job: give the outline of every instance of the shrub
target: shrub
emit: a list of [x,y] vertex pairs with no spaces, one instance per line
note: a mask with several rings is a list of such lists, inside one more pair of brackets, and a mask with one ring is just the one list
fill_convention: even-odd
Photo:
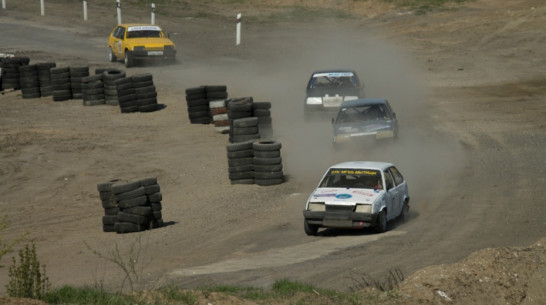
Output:
[[10,281],[6,286],[7,294],[12,297],[17,297],[37,299],[41,299],[46,294],[50,287],[50,284],[46,272],[45,265],[42,265],[42,271],[40,271],[40,264],[37,258],[35,246],[32,242],[31,247],[27,244],[24,249],[19,251],[19,265],[17,265],[16,258],[12,258],[13,265],[9,269],[9,275]]

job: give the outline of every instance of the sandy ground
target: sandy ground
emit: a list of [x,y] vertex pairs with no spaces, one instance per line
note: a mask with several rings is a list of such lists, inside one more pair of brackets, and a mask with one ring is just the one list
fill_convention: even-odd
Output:
[[[197,2],[177,14],[175,7],[155,20],[169,31],[180,50],[176,65],[146,65],[126,70],[127,74],[152,73],[163,110],[152,113],[123,114],[114,106],[85,107],[80,100],[53,102],[51,98],[22,99],[19,90],[0,94],[0,208],[11,223],[4,235],[8,240],[28,231],[53,285],[98,285],[120,289],[122,274],[116,266],[92,253],[93,249],[109,257],[117,251],[129,260],[139,253],[137,288],[148,288],[168,283],[194,289],[204,285],[229,284],[268,287],[278,279],[288,278],[323,287],[344,290],[358,289],[359,277],[382,278],[397,267],[410,278],[402,292],[415,296],[408,303],[445,302],[441,290],[456,304],[482,304],[500,297],[510,304],[545,304],[532,301],[534,283],[544,283],[544,247],[534,244],[546,233],[545,157],[545,46],[546,5],[540,0],[504,1],[482,0],[421,15],[362,2],[361,6],[342,1],[341,9],[350,9],[359,15],[355,18],[313,18],[295,14],[288,1],[280,1],[275,8],[262,1],[255,7],[244,7],[243,44],[235,47],[234,9],[222,10],[210,3],[207,11],[221,14],[199,14]],[[398,165],[410,185],[412,220],[403,224],[393,223],[388,233],[324,230],[316,238],[304,235],[302,211],[306,199],[326,168],[337,161],[364,160],[390,161]],[[281,142],[286,183],[277,186],[231,185],[228,178],[226,156],[227,135],[216,133],[211,125],[189,124],[184,89],[199,85],[227,85],[230,97],[252,96],[257,101],[271,101],[274,137]],[[21,1],[0,12],[0,51],[31,57],[31,63],[54,61],[59,66],[89,65],[90,69],[109,67],[125,69],[121,63],[107,64],[105,43],[108,32],[116,23],[115,14],[103,7],[90,7],[91,20],[82,21],[78,5],[54,0],[43,18],[30,1]],[[400,120],[400,140],[392,145],[380,145],[361,151],[332,151],[329,119],[303,122],[304,85],[313,70],[340,67],[354,68],[365,83],[367,96],[388,97]],[[165,227],[136,234],[102,233],[102,210],[96,184],[114,179],[134,180],[156,176],[161,187]],[[438,279],[438,273],[455,261],[495,279],[489,287],[472,291],[465,284],[476,278],[451,271]],[[508,284],[514,278],[498,276],[500,264],[527,271],[519,273],[521,286]],[[127,7],[124,22],[148,21],[149,15]],[[333,1],[304,1],[299,4],[314,10],[323,6],[331,10]],[[0,290],[8,283],[7,267],[0,271]],[[519,247],[531,255],[510,255],[507,247]],[[289,12],[297,18],[277,18],[279,12]],[[2,260],[8,266],[9,255]]]

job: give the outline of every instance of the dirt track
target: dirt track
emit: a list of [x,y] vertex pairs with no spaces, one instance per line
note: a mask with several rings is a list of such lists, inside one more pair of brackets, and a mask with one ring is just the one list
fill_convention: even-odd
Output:
[[[86,246],[106,253],[116,246],[127,255],[138,234],[103,233],[101,223],[102,209],[95,184],[113,179],[136,179],[157,176],[161,187],[166,227],[142,233],[142,270],[146,286],[173,281],[192,288],[207,284],[237,284],[267,287],[282,277],[302,281],[322,287],[346,290],[356,283],[354,279],[364,275],[382,276],[398,266],[406,275],[427,266],[455,262],[480,249],[490,247],[528,246],[546,234],[545,178],[546,116],[545,40],[542,31],[546,25],[546,6],[540,1],[522,1],[479,1],[455,9],[418,16],[402,12],[389,12],[379,17],[320,21],[244,24],[243,44],[235,48],[233,23],[197,18],[165,21],[180,49],[179,63],[172,66],[146,66],[127,70],[128,75],[151,71],[164,109],[156,113],[122,114],[114,107],[83,107],[80,101],[54,102],[49,98],[23,100],[17,91],[0,95],[0,193],[0,207],[12,223],[6,233],[8,239],[28,231],[34,239],[41,259],[54,285],[104,283],[117,287],[121,274],[114,266],[92,254]],[[328,230],[313,238],[304,235],[301,210],[308,195],[328,165],[349,159],[388,160],[398,165],[410,183],[412,220],[403,225],[394,224],[387,234]],[[271,100],[275,139],[281,140],[284,171],[288,178],[285,184],[269,187],[229,185],[225,149],[228,136],[215,133],[212,126],[189,124],[183,91],[192,86],[226,84],[231,97],[253,96],[255,100]],[[388,97],[400,120],[400,142],[364,151],[335,152],[330,148],[330,121],[303,122],[302,104],[305,82],[313,70],[346,66],[357,70],[366,85],[367,96]],[[41,18],[1,11],[0,52],[12,52],[29,56],[33,62],[56,61],[58,66],[89,64],[92,69],[107,66],[104,45],[113,17],[95,27],[54,15]],[[7,272],[0,273],[0,287],[7,283]],[[65,39],[65,24],[71,23],[70,39]],[[47,42],[37,38],[47,30]],[[121,64],[109,65],[123,69]]]

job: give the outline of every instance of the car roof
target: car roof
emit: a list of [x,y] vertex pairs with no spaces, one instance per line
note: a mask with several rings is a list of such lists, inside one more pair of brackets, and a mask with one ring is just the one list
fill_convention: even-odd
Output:
[[346,107],[363,106],[370,105],[383,104],[387,104],[387,100],[383,98],[365,98],[363,99],[359,99],[343,101],[340,107]]
[[344,162],[336,164],[330,167],[331,168],[342,168],[363,169],[378,169],[383,170],[388,168],[392,166],[394,166],[394,164],[386,162],[366,161],[346,161],[348,162]]
[[134,26],[156,26],[160,28],[162,28],[159,25],[147,23],[126,23],[122,24],[119,24],[119,26],[129,27]]
[[356,74],[356,71],[351,69],[331,69],[327,70],[318,70],[313,72],[312,74],[325,73],[331,73],[346,72],[350,72],[354,74]]

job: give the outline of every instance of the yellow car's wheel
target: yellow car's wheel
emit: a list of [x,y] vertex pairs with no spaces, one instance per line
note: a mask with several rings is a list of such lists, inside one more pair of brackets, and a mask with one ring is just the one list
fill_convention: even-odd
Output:
[[109,62],[116,62],[117,60],[117,59],[113,52],[111,48],[109,48],[109,51],[108,56]]
[[133,55],[131,51],[126,51],[125,58],[124,62],[126,67],[128,68],[133,66],[134,64],[134,60]]

